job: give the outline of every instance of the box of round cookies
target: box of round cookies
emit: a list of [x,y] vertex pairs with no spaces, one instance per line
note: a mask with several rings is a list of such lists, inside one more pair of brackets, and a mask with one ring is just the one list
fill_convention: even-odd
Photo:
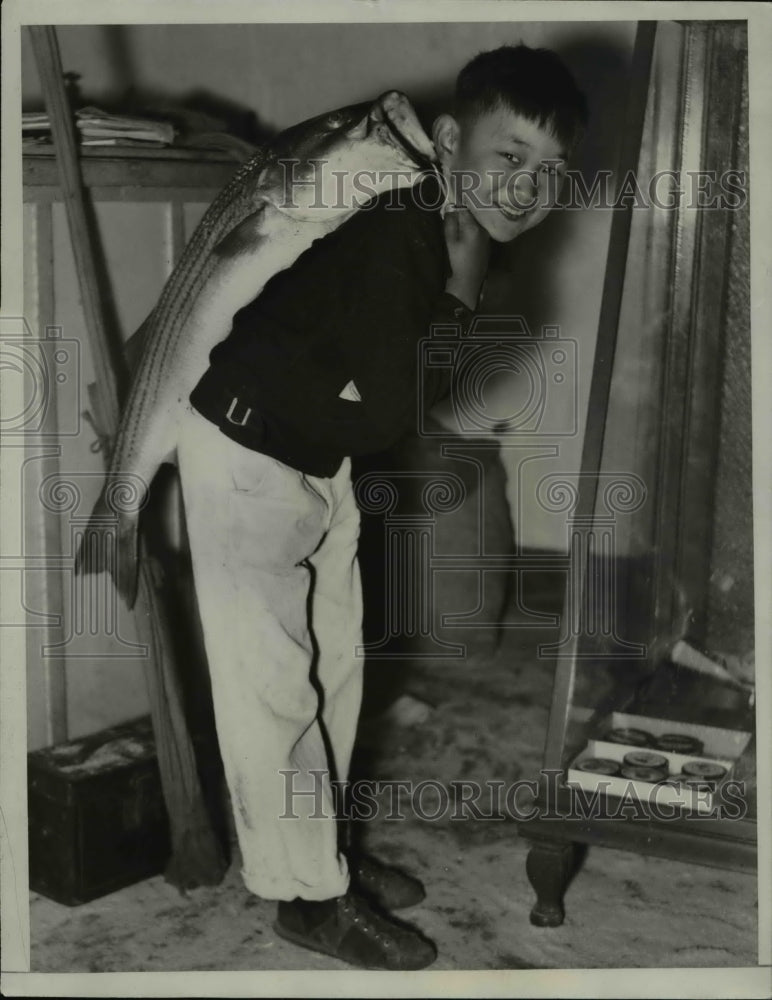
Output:
[[731,780],[735,766],[751,739],[751,733],[663,719],[612,712],[597,729],[595,735],[569,765],[566,777],[568,785],[623,798],[631,796],[641,801],[677,807],[707,815],[714,812],[723,786]]

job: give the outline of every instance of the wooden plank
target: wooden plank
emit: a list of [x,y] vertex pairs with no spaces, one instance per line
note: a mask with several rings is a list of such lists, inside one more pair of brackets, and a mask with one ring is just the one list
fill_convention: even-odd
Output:
[[[664,345],[664,365],[661,399],[662,414],[659,432],[659,457],[653,493],[655,508],[655,526],[652,546],[654,553],[653,635],[677,637],[673,632],[684,632],[688,610],[678,575],[678,552],[682,529],[681,522],[686,513],[682,505],[681,480],[685,451],[684,427],[687,411],[686,396],[693,335],[692,317],[696,258],[698,212],[680,206],[677,214],[669,265],[670,278],[669,322],[666,329]],[[686,27],[686,47],[681,99],[682,115],[677,170],[693,172],[700,169],[702,156],[704,113],[704,85],[707,38],[706,24],[694,24]]]
[[[103,158],[99,159],[80,159],[85,188],[104,187],[144,189],[148,187],[177,189],[186,188],[222,189],[240,166],[236,161],[216,161],[196,160]],[[50,157],[35,157],[25,154],[23,158],[23,183],[27,188],[46,187],[58,187],[60,182],[55,160]]]
[[[626,264],[633,205],[629,203],[624,209],[615,211],[611,229],[598,332],[582,450],[581,473],[577,489],[578,495],[569,539],[577,528],[586,534],[591,525],[596,505],[598,478],[601,462]],[[580,613],[584,603],[588,562],[583,551],[575,568],[576,587],[566,586],[562,620],[564,633],[568,625],[568,634],[557,665],[550,712],[544,762],[546,768],[559,766],[568,725],[581,631],[571,625],[578,608]],[[631,86],[626,117],[627,124],[620,149],[617,176],[618,180],[638,167],[656,30],[656,22],[640,22],[637,30],[631,69]]]
[[102,412],[99,417],[104,424],[113,428],[117,426],[120,412],[119,403],[119,376],[115,375],[122,369],[121,345],[104,340],[108,324],[102,293],[98,280],[99,268],[96,263],[97,254],[93,245],[93,221],[89,216],[78,166],[78,148],[72,116],[63,82],[63,73],[54,29],[47,26],[29,26],[29,31],[49,115],[56,151],[54,166],[58,173],[66,208],[72,248],[80,283],[86,325],[91,347]]
[[[719,404],[723,346],[723,306],[726,289],[725,259],[728,251],[729,213],[718,209],[679,210],[671,262],[671,321],[667,332],[660,440],[660,459],[655,491],[656,525],[653,547],[656,552],[654,633],[675,638],[686,630],[695,642],[705,641],[716,468],[720,424]],[[741,27],[698,23],[689,27],[679,170],[683,176],[711,170],[718,176],[731,166],[733,139],[737,129],[742,66],[731,38]]]
[[[126,161],[134,159],[147,160],[172,160],[202,162],[234,162],[233,157],[221,151],[176,146],[154,147],[118,146],[110,147],[89,146],[78,144],[78,155],[81,160],[111,160]],[[23,148],[24,155],[32,158],[49,159],[56,157],[56,149],[54,143],[35,143]]]
[[[61,656],[44,655],[44,648],[61,641],[64,633],[63,573],[51,564],[61,552],[59,516],[42,505],[26,501],[24,515],[24,550],[26,554],[44,557],[45,567],[26,578],[24,596],[32,606],[42,607],[51,620],[46,624],[30,623],[26,635],[28,674],[28,690],[32,693],[37,686],[41,686],[45,715],[44,744],[50,745],[67,739],[67,699],[65,666]],[[34,338],[42,340],[54,321],[52,223],[50,205],[38,205],[33,208],[32,232],[24,231],[32,252],[31,273],[25,273],[25,310]],[[25,478],[25,487],[37,487],[49,476],[59,472],[61,447],[55,443],[58,426],[55,398],[50,398],[44,409],[38,433],[25,435],[25,465],[31,478]],[[55,370],[54,343],[41,345],[51,371]],[[30,666],[35,676],[29,676]]]
[[[629,566],[619,619],[635,638],[649,644],[649,660],[657,659],[658,634],[655,622],[655,564],[662,554],[656,550],[656,486],[660,465],[660,440],[663,412],[665,359],[668,348],[673,281],[672,260],[678,211],[650,205],[646,210],[635,211],[620,327],[620,378],[612,390],[611,415],[604,450],[604,467],[631,470],[646,484],[648,499],[641,509],[619,523],[620,551],[634,554],[634,562]],[[638,175],[643,188],[654,178],[678,176],[680,161],[680,137],[684,91],[685,31],[679,23],[658,23],[647,130]],[[660,196],[667,197],[667,188],[662,188]],[[631,396],[638,402],[632,407]]]
[[[211,203],[227,182],[227,178],[222,185],[209,188],[187,188],[181,185],[174,187],[95,186],[88,189],[90,197],[93,203],[109,202],[150,203],[166,204]],[[23,203],[49,203],[62,201],[62,192],[58,186],[24,186]]]
[[[731,212],[714,208],[699,211],[695,256],[695,286],[690,314],[690,362],[684,396],[687,402],[684,418],[680,502],[685,515],[679,525],[676,574],[692,609],[691,634],[702,643],[706,634],[717,468],[719,447],[721,380],[724,361],[725,307]],[[733,167],[741,96],[743,64],[738,57],[736,36],[745,26],[710,24],[706,55],[706,91],[703,132],[704,137],[700,168],[720,176]]]
[[[597,490],[597,474],[600,470],[624,281],[633,207],[631,198],[625,208],[614,212],[610,235],[592,380],[588,404],[581,463],[582,473],[590,474],[580,481],[575,515],[577,520],[592,519],[595,513]],[[631,70],[631,88],[625,119],[626,125],[620,150],[617,177],[623,180],[628,173],[636,170],[639,162],[657,22],[645,21],[638,25]]]
[[[144,663],[162,784],[171,826],[173,854],[165,877],[182,889],[204,884],[218,884],[226,868],[220,846],[212,830],[200,786],[193,747],[187,727],[180,683],[175,671],[170,630],[161,596],[157,591],[143,540],[140,566],[137,624],[140,639],[152,652]],[[29,30],[53,132],[73,250],[97,379],[94,406],[99,405],[98,422],[112,436],[120,421],[118,372],[127,371],[121,343],[111,357],[106,339],[106,316],[101,290],[96,277],[103,262],[94,244],[81,180],[71,112],[66,95],[55,29],[50,26],[31,26]]]
[[[528,840],[538,842],[542,838],[606,847],[723,869],[754,872],[757,868],[756,824],[723,821],[722,826],[705,818],[667,822],[648,822],[641,819],[588,821],[561,817],[560,820],[540,818],[518,824],[518,834]],[[615,806],[610,799],[610,811]]]

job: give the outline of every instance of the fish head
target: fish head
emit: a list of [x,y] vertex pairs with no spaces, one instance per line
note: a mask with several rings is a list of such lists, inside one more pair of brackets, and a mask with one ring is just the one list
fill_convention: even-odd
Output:
[[387,91],[374,102],[346,107],[302,123],[282,133],[273,144],[270,161],[259,180],[263,197],[281,212],[298,220],[324,223],[350,213],[383,192],[397,187],[412,186],[423,173],[435,167],[437,158],[434,146],[422,127],[408,98],[398,91]]

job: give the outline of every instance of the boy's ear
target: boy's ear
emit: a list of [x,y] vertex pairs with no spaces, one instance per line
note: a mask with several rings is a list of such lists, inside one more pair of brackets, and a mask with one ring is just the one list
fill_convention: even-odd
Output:
[[432,139],[440,162],[444,165],[453,158],[457,150],[460,134],[460,128],[458,122],[452,115],[446,113],[440,115],[434,122],[432,128]]

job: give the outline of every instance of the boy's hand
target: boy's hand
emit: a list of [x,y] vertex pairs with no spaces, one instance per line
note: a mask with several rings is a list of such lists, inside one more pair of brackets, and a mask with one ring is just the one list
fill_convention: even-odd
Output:
[[472,310],[476,308],[482,284],[487,271],[490,251],[490,238],[487,233],[477,222],[467,207],[447,209],[444,219],[444,231],[452,272],[446,286],[446,291],[455,296]]

